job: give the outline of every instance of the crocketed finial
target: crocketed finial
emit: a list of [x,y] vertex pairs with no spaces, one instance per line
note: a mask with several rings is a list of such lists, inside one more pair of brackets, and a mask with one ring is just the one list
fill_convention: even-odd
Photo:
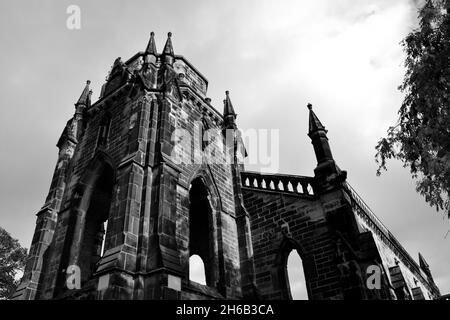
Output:
[[174,56],[174,52],[172,43],[171,39],[172,33],[170,32],[168,32],[168,37],[165,45],[163,51],[163,55],[167,55]]
[[92,92],[89,87],[89,86],[91,82],[92,81],[88,80],[87,79],[85,87],[80,97],[75,105],[79,105],[90,106],[90,100],[91,92]]
[[325,129],[325,128],[312,109],[312,104],[310,103],[309,102],[307,106],[310,111],[309,112],[309,134],[311,134],[317,131],[321,131],[320,130],[327,132]]
[[146,49],[145,52],[148,55],[152,55],[156,56],[157,53],[155,40],[154,39],[154,35],[155,35],[153,31],[150,34],[150,38]]
[[236,116],[229,94],[229,90],[225,91],[226,97],[224,101],[224,110],[223,114],[224,116],[228,116],[233,115],[231,116]]

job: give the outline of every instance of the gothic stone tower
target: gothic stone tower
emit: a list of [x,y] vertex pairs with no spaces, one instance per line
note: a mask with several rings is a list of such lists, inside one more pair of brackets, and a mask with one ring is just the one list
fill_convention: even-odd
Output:
[[[288,255],[295,250],[302,260],[309,299],[432,299],[440,296],[428,264],[422,256],[418,265],[347,183],[347,174],[338,167],[332,154],[325,128],[309,105],[309,134],[317,160],[313,177],[245,172],[241,160],[246,154],[236,123],[236,114],[227,91],[222,114],[215,109],[206,95],[208,82],[184,57],[174,54],[170,33],[162,53],[157,53],[153,32],[146,50],[138,53],[126,62],[116,59],[98,100],[92,104],[88,81],[58,142],[59,154],[47,199],[39,212],[25,272],[14,299],[290,299],[291,295],[286,269]],[[205,286],[189,279],[189,258],[194,255],[200,256],[205,266]],[[367,285],[370,275],[378,270],[379,279],[372,288]]]
[[[14,296],[19,299],[44,299],[65,298],[96,299],[239,299],[253,297],[255,287],[248,217],[239,200],[239,168],[228,163],[212,163],[206,159],[212,153],[221,158],[234,149],[226,148],[225,132],[236,128],[234,112],[228,97],[225,103],[225,117],[214,108],[206,96],[208,81],[184,57],[174,54],[170,32],[162,54],[157,54],[153,32],[147,48],[124,63],[120,58],[116,59],[98,101],[91,105],[91,93],[88,82],[75,107],[75,114],[67,124],[58,142],[59,154],[49,193],[44,206],[37,214],[37,223],[26,270],[20,287]],[[189,280],[189,258],[194,254],[199,255],[205,263],[206,286],[199,285]],[[199,137],[207,129],[214,129],[225,137],[206,144]],[[73,276],[80,273],[79,287]],[[185,161],[176,161],[175,153]],[[175,129],[185,135],[179,138]]]

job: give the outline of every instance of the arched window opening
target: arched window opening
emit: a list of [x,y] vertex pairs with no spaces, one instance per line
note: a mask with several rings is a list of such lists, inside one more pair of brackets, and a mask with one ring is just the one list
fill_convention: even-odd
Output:
[[189,260],[189,278],[190,280],[198,283],[204,285],[206,285],[206,281],[205,270],[203,261],[200,256],[196,255],[192,255]]
[[189,251],[190,257],[197,255],[204,264],[204,272],[206,285],[210,286],[214,285],[213,265],[214,261],[213,247],[212,226],[211,215],[212,211],[208,197],[208,192],[201,178],[197,178],[192,182],[189,194],[190,203],[189,216]]
[[106,243],[106,231],[112,195],[113,179],[113,174],[112,170],[109,166],[105,166],[100,172],[98,177],[94,183],[89,205],[86,214],[82,242],[80,248],[80,261],[79,261],[81,272],[82,282],[88,280],[97,267],[98,262],[107,248]]
[[305,277],[304,274],[302,261],[298,253],[294,250],[292,250],[289,255],[287,261],[287,273],[290,292],[292,300],[308,300],[308,296]]

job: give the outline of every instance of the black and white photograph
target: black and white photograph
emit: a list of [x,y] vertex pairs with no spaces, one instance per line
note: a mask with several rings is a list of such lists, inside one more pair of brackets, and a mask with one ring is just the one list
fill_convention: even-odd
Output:
[[450,0],[257,0],[241,1],[191,0],[94,0],[1,0],[0,5],[0,95],[1,99],[0,136],[0,294],[0,303],[26,307],[25,300],[170,300],[166,313],[178,317],[231,319],[235,316],[263,319],[285,319],[282,303],[294,311],[309,303],[298,300],[412,300],[450,300]]

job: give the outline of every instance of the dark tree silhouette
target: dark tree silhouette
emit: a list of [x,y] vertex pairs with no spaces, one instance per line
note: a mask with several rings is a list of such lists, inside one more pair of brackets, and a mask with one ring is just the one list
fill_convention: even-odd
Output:
[[376,147],[376,160],[379,165],[377,174],[386,169],[386,160],[391,159],[397,159],[403,162],[404,167],[409,167],[412,176],[416,181],[416,191],[424,196],[426,201],[438,210],[444,210],[450,219],[450,103],[450,0],[427,0],[419,10],[419,26],[408,35],[402,42],[406,55],[405,65],[406,71],[403,83],[399,88],[406,95],[399,111],[399,119],[396,125],[388,129],[387,136],[379,141]]
[[24,270],[27,253],[27,249],[21,247],[18,241],[12,237],[7,231],[0,227],[0,299],[5,299],[9,298],[16,288],[19,282],[16,278],[17,273]]

